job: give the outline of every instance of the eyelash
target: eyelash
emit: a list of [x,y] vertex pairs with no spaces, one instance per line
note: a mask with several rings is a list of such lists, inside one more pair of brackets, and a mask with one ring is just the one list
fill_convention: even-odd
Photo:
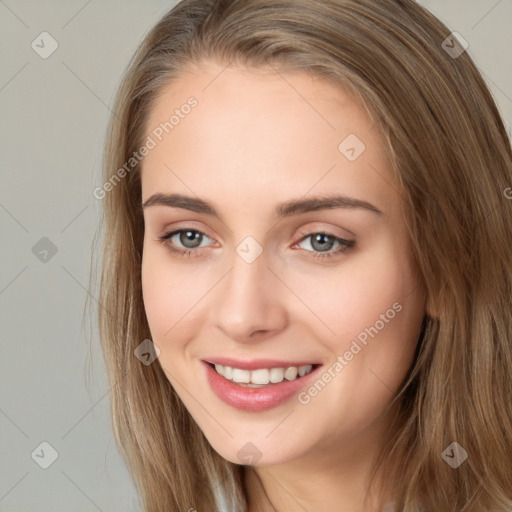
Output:
[[[337,255],[342,254],[353,248],[355,246],[356,242],[352,240],[347,240],[329,233],[321,232],[311,232],[307,234],[301,232],[302,238],[296,243],[300,243],[308,238],[318,234],[329,237],[340,244],[341,248],[332,252],[314,253],[311,257],[318,259],[332,258]],[[165,234],[158,238],[168,251],[183,257],[192,257],[192,253],[198,252],[198,249],[178,249],[166,243],[166,242],[175,235],[184,232],[192,232],[201,234],[209,238],[205,233],[196,229],[182,228]],[[311,251],[307,250],[307,252],[315,252]]]

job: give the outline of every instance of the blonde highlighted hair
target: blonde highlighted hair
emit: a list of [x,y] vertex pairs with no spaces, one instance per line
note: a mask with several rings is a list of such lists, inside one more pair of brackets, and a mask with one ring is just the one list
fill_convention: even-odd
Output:
[[[410,0],[182,0],[147,33],[126,70],[114,103],[104,152],[103,179],[107,183],[143,143],[148,116],[160,92],[193,65],[207,59],[255,68],[269,64],[282,71],[302,71],[329,80],[355,95],[367,109],[384,137],[406,207],[405,217],[412,248],[411,257],[426,287],[430,314],[425,316],[413,365],[394,401],[400,407],[374,471],[385,466],[386,490],[394,495],[396,511],[475,512],[512,510],[512,202],[505,192],[512,187],[512,151],[503,121],[485,83],[467,51],[455,58],[442,46],[451,31],[424,8]],[[134,355],[134,349],[151,335],[145,314],[141,288],[141,264],[144,227],[139,163],[103,197],[103,253],[99,301],[99,330],[111,389],[111,413],[115,437],[143,503],[143,512],[217,511],[216,493],[222,489],[231,512],[247,511],[247,491],[244,485],[244,467],[225,460],[213,450],[157,363],[145,366]],[[468,451],[469,459],[453,470],[440,455],[454,441]]]

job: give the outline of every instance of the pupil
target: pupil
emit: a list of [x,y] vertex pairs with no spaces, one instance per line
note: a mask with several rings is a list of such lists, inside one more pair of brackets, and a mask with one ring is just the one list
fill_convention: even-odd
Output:
[[[329,250],[331,247],[326,248],[326,245],[332,245],[332,241],[331,244],[325,242],[325,239],[327,239],[330,237],[327,235],[322,234],[318,234],[314,237],[313,244],[312,242],[313,247],[322,250]],[[314,247],[316,243],[320,243],[318,247]],[[323,239],[324,241],[322,242],[319,241]]]
[[[193,245],[188,247],[197,247],[200,243],[200,239],[202,235],[196,232],[192,231],[187,231],[184,233],[182,233],[181,238],[182,238],[181,242],[187,247],[187,243],[184,242],[196,241],[196,243],[199,238],[199,243]],[[183,239],[183,235],[187,238]]]

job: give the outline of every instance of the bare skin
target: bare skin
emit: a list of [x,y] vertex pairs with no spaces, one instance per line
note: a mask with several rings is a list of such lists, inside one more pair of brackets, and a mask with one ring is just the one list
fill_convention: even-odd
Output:
[[[225,459],[241,465],[239,451],[250,441],[261,454],[247,473],[250,512],[282,511],[291,512],[316,511],[362,512],[371,463],[383,440],[390,416],[384,412],[411,366],[423,316],[426,312],[425,290],[417,280],[408,255],[408,238],[402,214],[403,205],[381,134],[362,106],[337,86],[302,73],[277,73],[270,67],[257,71],[208,61],[167,86],[155,104],[146,127],[148,136],[192,95],[199,103],[144,157],[142,172],[142,203],[157,193],[178,193],[212,202],[221,218],[176,207],[156,205],[144,207],[145,232],[142,271],[144,303],[153,341],[160,350],[159,362],[187,408],[215,450]],[[267,411],[251,412],[237,409],[217,398],[206,379],[202,359],[223,355],[242,360],[262,358],[321,362],[326,372],[331,368],[330,381],[316,394],[305,393]],[[286,201],[336,194],[369,202],[382,213],[363,208],[331,208],[294,214],[280,219],[273,216],[275,206]],[[241,258],[235,249],[250,235],[263,251],[251,264]],[[202,242],[196,249],[185,246],[186,238],[177,234],[163,244],[159,237],[176,229],[193,230]],[[333,236],[356,243],[342,253]],[[259,494],[254,475],[260,478],[270,501]],[[169,252],[169,247],[193,251],[188,257]],[[339,372],[332,368],[339,355],[345,362]],[[316,233],[328,233],[322,244],[314,242]],[[367,332],[367,343],[358,342],[359,352],[352,342],[362,339]],[[350,134],[356,135],[344,145],[338,147]]]

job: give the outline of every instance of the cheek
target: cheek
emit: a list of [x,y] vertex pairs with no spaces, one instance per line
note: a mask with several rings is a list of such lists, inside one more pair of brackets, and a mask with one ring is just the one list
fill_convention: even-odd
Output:
[[[358,386],[356,396],[378,396],[382,399],[389,397],[389,389],[395,390],[401,383],[412,361],[424,312],[424,302],[423,291],[415,280],[405,253],[397,251],[387,244],[383,244],[380,251],[374,251],[351,264],[341,265],[329,275],[312,274],[301,277],[297,293],[320,320],[309,323],[315,337],[331,355],[332,364],[339,355],[344,358],[343,367],[337,374],[335,380],[340,383],[341,388]],[[326,325],[331,333],[326,335]]]
[[325,325],[319,321],[314,328],[315,338],[330,356],[321,380],[326,383],[307,389],[302,404],[311,399],[310,405],[316,411],[331,411],[336,426],[318,425],[317,432],[319,437],[331,435],[333,427],[338,433],[342,431],[347,435],[354,435],[374,422],[399,389],[412,363],[424,311],[422,291],[415,283],[403,265],[390,263],[397,260],[389,260],[390,265],[381,265],[358,272],[344,274],[337,284],[327,288],[324,296],[317,295],[315,304],[311,306],[335,335],[326,335]]
[[409,263],[404,254],[394,249],[390,243],[382,243],[376,249],[363,254],[355,255],[329,270],[323,268],[313,269],[307,272],[298,272],[288,277],[294,281],[294,290],[310,310],[315,313],[318,319],[318,328],[325,330],[326,326],[334,336],[319,337],[327,340],[332,339],[331,344],[335,346],[339,343],[342,350],[344,340],[354,337],[379,321],[382,315],[391,319],[391,324],[386,323],[386,330],[392,324],[400,324],[404,315],[395,310],[400,309],[407,310],[417,284],[413,277]]
[[179,320],[186,314],[186,309],[190,309],[189,304],[191,300],[187,296],[192,288],[186,285],[176,272],[171,273],[169,269],[170,265],[161,260],[159,255],[148,251],[143,255],[142,270],[142,291],[145,311],[151,335],[151,340],[159,349],[158,361],[166,376],[175,389],[179,389],[179,382],[183,381],[182,369],[183,365],[180,358],[183,353],[188,335],[184,330],[187,323]]
[[167,353],[179,350],[190,340],[197,336],[200,328],[204,323],[204,310],[207,305],[206,296],[218,279],[217,275],[207,268],[202,268],[192,271],[188,262],[181,265],[171,261],[169,254],[160,247],[148,247],[143,254],[141,271],[142,291],[145,311],[152,337],[152,341],[160,348],[164,360]]
[[141,272],[142,291],[145,311],[146,315],[153,339],[156,342],[161,337],[164,327],[163,323],[166,316],[171,320],[169,316],[172,309],[171,305],[175,302],[173,295],[174,286],[169,288],[165,272],[165,267],[161,265],[151,252],[145,248],[143,254]]
[[141,276],[144,305],[147,318],[154,341],[161,348],[162,341],[168,336],[172,336],[169,331],[185,313],[185,308],[193,299],[195,289],[193,276],[180,274],[166,259],[167,254],[159,248],[145,248],[142,260]]

